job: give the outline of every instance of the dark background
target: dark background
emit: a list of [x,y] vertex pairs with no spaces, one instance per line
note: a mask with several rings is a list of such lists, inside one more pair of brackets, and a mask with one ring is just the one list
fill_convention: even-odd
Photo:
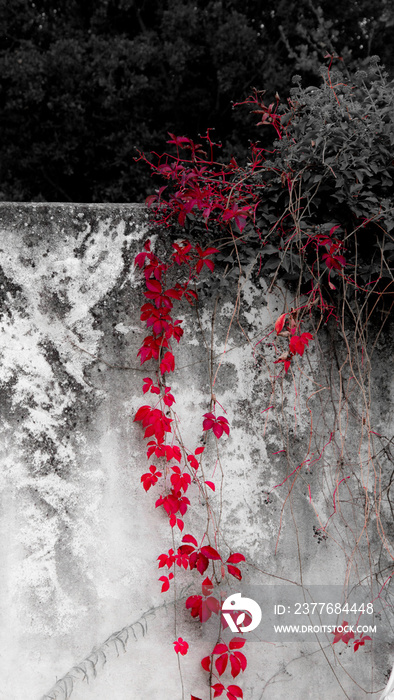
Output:
[[0,0],[0,200],[18,201],[141,202],[155,187],[146,164],[134,160],[139,150],[163,152],[168,132],[195,138],[212,126],[215,140],[223,142],[222,157],[245,157],[249,140],[273,138],[275,134],[254,126],[256,119],[245,107],[232,108],[232,102],[245,100],[252,86],[266,90],[269,103],[277,91],[283,101],[288,97],[292,75],[301,74],[303,86],[320,84],[320,67],[327,53],[339,54],[350,71],[363,63],[368,56],[378,55],[391,77],[394,73],[393,39],[394,11],[391,0],[297,0],[145,0]]

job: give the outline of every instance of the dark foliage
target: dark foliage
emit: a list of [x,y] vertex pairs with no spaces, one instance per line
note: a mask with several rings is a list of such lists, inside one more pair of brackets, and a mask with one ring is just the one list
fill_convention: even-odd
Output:
[[145,164],[133,162],[137,150],[161,150],[168,131],[193,137],[208,127],[215,127],[215,138],[223,142],[225,154],[243,157],[249,139],[262,138],[253,126],[253,119],[232,109],[231,102],[243,99],[253,86],[266,88],[270,100],[277,89],[283,99],[288,96],[293,72],[301,74],[304,84],[319,84],[319,66],[326,52],[336,52],[359,64],[371,53],[380,55],[390,73],[394,67],[390,47],[394,14],[388,1],[362,0],[350,4],[304,1],[296,3],[255,0],[194,0],[96,0],[35,0],[0,0],[0,93],[1,117],[0,198],[4,200],[91,201],[141,201],[153,188]]

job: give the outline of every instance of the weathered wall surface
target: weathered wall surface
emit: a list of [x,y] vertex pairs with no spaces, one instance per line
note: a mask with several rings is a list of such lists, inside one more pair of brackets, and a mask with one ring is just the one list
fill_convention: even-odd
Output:
[[[188,639],[194,651],[182,660],[186,696],[208,697],[205,674],[199,667],[199,659],[208,653],[207,636],[178,603],[176,630],[172,594],[160,594],[156,557],[173,545],[166,521],[154,507],[155,494],[142,490],[139,477],[146,470],[145,447],[140,428],[132,420],[142,402],[142,378],[151,375],[147,364],[142,369],[136,356],[145,331],[138,317],[142,298],[141,276],[134,271],[133,259],[149,233],[145,211],[139,206],[1,204],[0,208],[1,402],[3,420],[1,484],[0,660],[1,666],[0,698],[7,700],[39,700],[43,697],[106,700],[138,698],[181,700],[181,686],[172,642],[178,635]],[[187,441],[193,450],[201,438],[201,416],[210,408],[207,357],[210,352],[212,313],[216,303],[214,353],[218,370],[215,395],[226,410],[232,430],[222,452],[223,483],[222,526],[228,546],[246,553],[245,582],[278,586],[290,582],[343,584],[349,561],[335,542],[314,537],[315,516],[310,497],[330,516],[331,511],[323,497],[327,472],[310,469],[289,494],[288,486],[271,490],[288,476],[282,445],[301,461],[310,435],[310,409],[317,407],[315,455],[323,448],[324,428],[331,408],[312,387],[306,374],[295,388],[289,379],[286,393],[276,398],[283,420],[275,425],[265,410],[273,401],[268,364],[274,357],[256,356],[256,345],[284,308],[281,290],[267,298],[264,279],[257,286],[244,279],[241,329],[236,319],[227,340],[228,325],[234,311],[234,299],[224,287],[218,298],[203,284],[200,323],[193,309],[182,307],[185,335],[177,351],[177,370],[171,381]],[[390,618],[386,618],[387,635],[364,653],[342,647],[341,663],[315,645],[261,641],[250,645],[249,664],[243,684],[245,698],[276,700],[285,696],[328,700],[365,697],[364,687],[377,693],[390,666]],[[375,371],[376,426],[389,435],[391,402],[388,375],[381,387],[380,367]],[[204,503],[190,509],[195,531],[204,516]],[[346,453],[358,452],[357,437],[348,430]],[[312,347],[305,362],[316,370],[322,360]],[[383,364],[390,344],[386,340],[380,350]],[[371,544],[376,556],[384,556],[376,541]],[[212,469],[216,462],[211,442]],[[275,548],[281,522],[281,538]]]

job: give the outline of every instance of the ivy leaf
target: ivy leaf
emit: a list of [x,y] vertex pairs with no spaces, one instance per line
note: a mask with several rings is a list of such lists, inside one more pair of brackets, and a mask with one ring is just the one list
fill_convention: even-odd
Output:
[[220,683],[217,683],[211,686],[214,690],[214,697],[217,697],[221,695],[225,689],[225,687],[224,685]]
[[173,642],[174,646],[175,653],[179,653],[183,656],[187,654],[189,648],[189,644],[185,641],[184,641],[182,637],[179,637],[178,640],[177,640]]
[[175,361],[174,356],[171,352],[167,351],[164,356],[160,364],[160,373],[163,374],[167,372],[173,372],[175,369]]
[[221,560],[221,558],[218,552],[212,547],[208,545],[209,546],[203,546],[201,549],[201,554],[202,554],[207,558],[211,560]]
[[214,587],[212,582],[207,576],[202,583],[202,591],[205,596],[208,596],[212,591]]
[[282,331],[284,326],[287,313],[284,313],[279,317],[275,323],[274,327],[277,334],[278,334]]
[[[216,658],[215,664],[218,674],[221,675],[225,672],[227,665],[228,661],[228,657],[227,653],[220,655],[217,659]],[[226,650],[227,652],[227,647]]]
[[234,637],[230,640],[229,644],[229,648],[230,650],[239,649],[243,647],[247,641],[243,638],[239,637]]
[[168,577],[166,576],[161,576],[158,580],[163,582],[161,590],[161,592],[165,592],[169,590],[170,585],[170,581],[174,576],[171,572]]
[[190,466],[196,470],[199,468],[199,464],[195,456],[193,455],[188,455],[187,458],[188,463],[189,461]]
[[227,567],[230,574],[239,580],[242,580],[242,576],[241,572],[237,567],[230,565],[227,566]]
[[197,541],[192,535],[188,534],[184,536],[183,535],[182,542],[194,544],[196,548],[198,545]]
[[208,672],[210,671],[211,661],[211,660],[210,656],[206,656],[201,660],[201,664],[204,670],[205,670]]
[[231,654],[230,657],[231,674],[234,679],[241,671],[241,664],[239,660],[235,655]]
[[200,552],[197,556],[197,558],[196,567],[199,572],[201,575],[205,572],[208,567],[209,563],[208,558],[201,553]]
[[240,553],[233,553],[226,561],[226,563],[233,564],[240,563],[238,562],[245,561],[245,556]]
[[247,664],[247,660],[243,653],[239,652],[240,651],[235,651],[233,655],[231,655],[230,660],[232,656],[235,656],[238,660],[240,664],[242,671],[245,671]]

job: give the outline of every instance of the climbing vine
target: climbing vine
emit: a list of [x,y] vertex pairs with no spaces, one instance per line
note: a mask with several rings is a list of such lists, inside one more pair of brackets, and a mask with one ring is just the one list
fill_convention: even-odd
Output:
[[[249,162],[241,166],[234,158],[222,163],[210,131],[199,141],[170,134],[168,153],[139,156],[164,183],[148,200],[154,224],[165,242],[166,258],[160,257],[149,239],[134,261],[142,272],[145,284],[141,316],[147,331],[138,353],[142,365],[150,361],[156,378],[144,377],[142,392],[152,400],[139,408],[133,420],[141,424],[147,444],[148,470],[140,477],[144,491],[156,490],[155,508],[163,510],[171,529],[172,547],[157,557],[162,593],[173,590],[178,569],[205,577],[185,604],[192,617],[203,623],[217,615],[219,626],[218,641],[200,663],[207,673],[211,697],[243,698],[242,688],[229,681],[241,677],[247,666],[244,636],[234,637],[227,644],[221,634],[226,625],[217,591],[228,577],[241,581],[244,554],[227,549],[210,495],[217,490],[216,465],[208,475],[207,440],[215,440],[218,448],[232,429],[214,390],[217,374],[212,373],[206,413],[200,417],[201,444],[189,446],[183,438],[182,423],[175,410],[176,398],[168,382],[176,367],[176,347],[184,333],[176,308],[182,299],[199,311],[201,280],[210,275],[212,284],[236,292],[227,337],[236,322],[253,351],[256,363],[266,364],[271,383],[270,405],[265,407],[264,435],[269,415],[275,415],[283,442],[275,454],[286,453],[287,471],[285,479],[266,490],[267,508],[276,489],[285,491],[278,529],[278,547],[283,513],[299,478],[308,489],[308,501],[315,514],[314,536],[321,542],[329,538],[341,549],[347,562],[346,583],[360,566],[361,540],[370,545],[372,531],[378,534],[385,561],[370,559],[371,600],[386,594],[391,580],[394,554],[386,529],[387,513],[393,512],[390,496],[392,477],[382,468],[381,457],[389,454],[391,439],[377,432],[371,422],[371,360],[394,303],[392,265],[394,246],[393,174],[394,92],[374,59],[365,69],[349,77],[337,57],[330,56],[320,87],[303,89],[297,80],[288,102],[265,105],[263,93],[256,91],[244,102],[257,115],[262,128],[271,127],[276,138],[270,150],[251,143]],[[328,381],[309,374],[313,389],[305,403],[310,419],[310,435],[303,459],[293,462],[287,418],[278,412],[290,377],[295,388],[300,377],[306,376],[308,347],[313,347]],[[256,284],[261,277],[266,278],[268,294],[276,290],[283,296],[283,308],[265,335],[257,340],[242,325],[241,292],[246,280]],[[319,467],[331,489],[323,508],[310,486],[311,467]],[[330,643],[352,644],[355,652],[372,638],[343,632],[348,622],[341,620]],[[193,532],[188,511],[193,497],[206,504],[206,525],[202,532]],[[352,413],[360,431],[360,449],[356,460],[350,460],[345,446]],[[329,385],[333,417],[331,428],[327,428],[327,401],[321,397]],[[173,642],[178,658],[188,653],[189,643],[180,637]],[[309,404],[316,399],[321,402],[322,419],[317,419]],[[344,536],[339,525],[350,526],[351,536]]]
[[[201,593],[187,597],[186,606],[192,616],[204,623],[214,614],[220,616],[221,609],[219,600],[211,594],[214,588],[227,574],[241,581],[242,575],[238,564],[246,559],[240,552],[219,552],[219,535],[216,516],[211,507],[208,490],[216,491],[216,482],[206,479],[203,465],[205,445],[199,445],[191,452],[182,440],[181,424],[173,408],[175,398],[166,382],[169,375],[176,370],[172,342],[179,343],[183,334],[182,321],[173,317],[174,303],[184,297],[191,305],[198,299],[197,293],[191,288],[205,266],[213,273],[214,264],[210,257],[219,251],[211,246],[203,250],[199,245],[193,246],[189,243],[173,244],[174,251],[166,264],[151,250],[150,241],[146,241],[143,252],[137,255],[135,262],[144,271],[146,288],[144,295],[149,301],[141,306],[141,316],[150,334],[146,336],[138,353],[142,364],[151,359],[157,362],[157,385],[148,377],[143,380],[143,393],[158,397],[153,405],[143,405],[137,411],[134,420],[141,423],[147,443],[147,457],[149,461],[155,458],[163,462],[162,471],[152,464],[140,478],[146,493],[160,481],[162,492],[154,506],[164,510],[171,528],[176,528],[182,535],[181,544],[158,556],[159,568],[168,572],[159,577],[162,592],[168,591],[175,578],[175,567],[197,572],[205,577],[201,584]],[[229,654],[232,678],[244,671],[247,664],[246,658],[240,650],[246,641],[241,638],[234,638],[228,647],[221,642],[216,645],[211,655],[202,660],[202,666],[210,674],[210,683],[215,674],[222,675],[226,669]],[[207,529],[198,540],[193,534],[183,534],[190,499],[185,495],[192,483],[197,487],[197,492],[207,504]],[[205,435],[211,431],[218,441],[230,433],[228,419],[216,411],[216,399],[212,395],[209,412],[203,415],[202,431]],[[241,688],[233,684],[210,684],[217,696],[226,689],[229,700],[243,696]],[[184,280],[171,287],[167,282],[172,266],[185,269]],[[180,637],[173,643],[177,654],[186,655],[189,645]],[[212,668],[211,659],[214,654],[219,654]]]

